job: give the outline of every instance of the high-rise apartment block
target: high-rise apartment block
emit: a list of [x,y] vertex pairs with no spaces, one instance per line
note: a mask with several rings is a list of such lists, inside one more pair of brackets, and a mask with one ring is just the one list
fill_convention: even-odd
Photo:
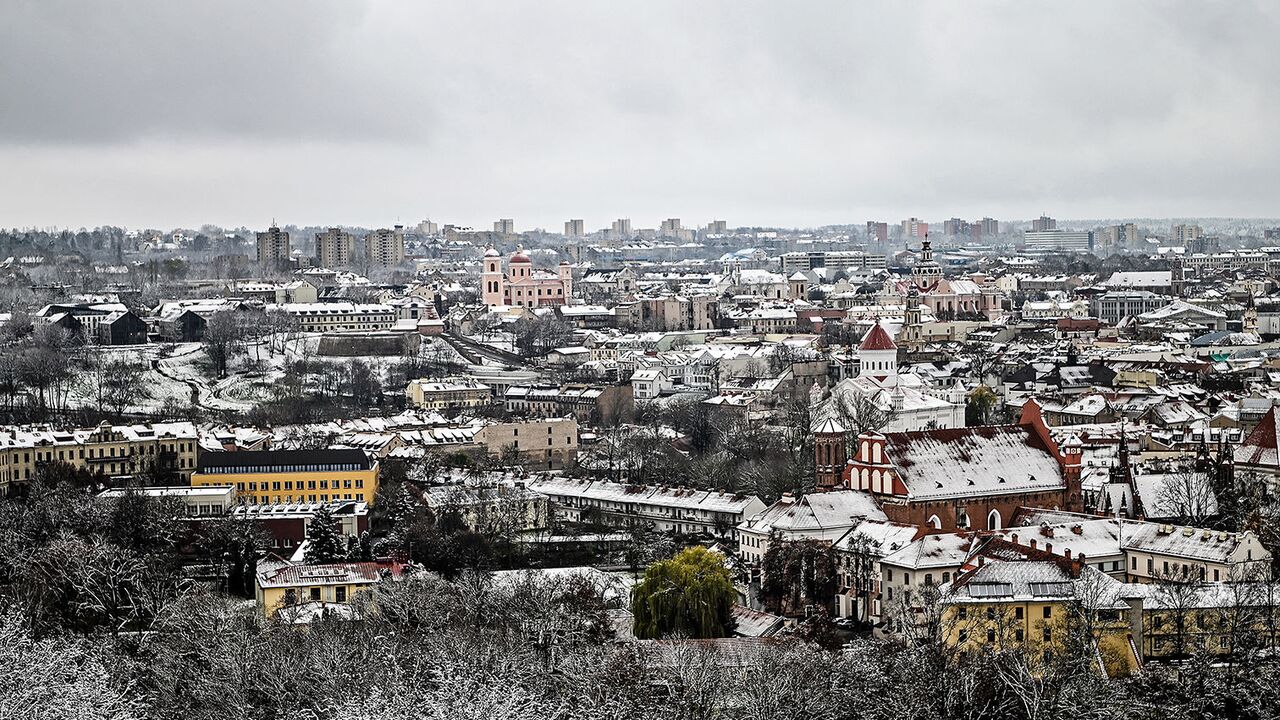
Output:
[[727,234],[727,222],[724,220],[712,220],[707,227],[708,234],[723,235]]
[[324,268],[338,268],[350,265],[353,253],[354,243],[354,235],[339,228],[329,228],[326,232],[315,234],[315,254],[317,265]]
[[982,220],[975,224],[979,227],[979,236],[985,238],[996,238],[999,234],[999,224],[997,220],[989,217],[983,217]]
[[866,223],[866,238],[868,243],[879,243],[883,244],[888,242],[888,225],[884,222],[870,221]]
[[290,239],[290,234],[273,224],[267,232],[260,232],[256,234],[257,242],[257,257],[258,263],[263,265],[278,266],[289,261],[291,252]]
[[968,238],[971,234],[971,224],[963,219],[957,218],[952,218],[944,222],[944,236],[951,238]]
[[626,218],[620,218],[612,222],[611,231],[614,236],[624,238],[628,238],[632,236],[632,227],[631,220]]
[[1039,218],[1032,221],[1032,232],[1042,232],[1055,230],[1057,226],[1057,221],[1054,219],[1044,215]]
[[1174,243],[1185,247],[1192,244],[1203,237],[1203,230],[1200,225],[1190,224],[1179,224],[1173,226],[1171,235]]
[[405,256],[405,246],[403,226],[397,225],[390,229],[382,228],[370,232],[365,238],[365,249],[367,257],[371,266],[388,267],[393,267],[403,263]]
[[681,221],[679,218],[669,218],[661,222],[661,233],[664,235],[675,235],[679,233],[682,228]]
[[510,218],[503,219],[499,219],[493,223],[493,232],[510,235],[515,233],[514,224],[514,220]]
[[585,235],[584,228],[584,221],[581,219],[569,219],[564,224],[564,235],[571,237],[581,237]]
[[920,220],[917,218],[913,217],[906,220],[902,221],[901,226],[902,235],[904,239],[908,239],[912,238],[923,239],[927,236],[929,227],[928,223]]

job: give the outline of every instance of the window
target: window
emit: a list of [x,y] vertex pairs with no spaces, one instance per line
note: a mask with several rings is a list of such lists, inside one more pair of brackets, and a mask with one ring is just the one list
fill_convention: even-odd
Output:
[[341,603],[346,601],[347,597],[347,588],[344,586],[339,586],[335,588],[335,601]]
[[987,643],[995,643],[995,629],[987,629]]
[[313,601],[319,601],[321,598],[321,588],[317,587],[311,587],[310,590],[310,599]]
[[1052,628],[1049,626],[1045,626],[1043,629],[1043,639],[1047,642],[1052,640]]
[[958,634],[958,639],[961,644],[967,642],[968,634],[967,630],[960,630]]
[[958,610],[958,615],[959,619],[963,620],[967,620],[967,607],[960,607]]
[[1020,607],[1015,608],[1015,618],[1019,620],[1023,619],[1024,615],[1024,610]]
[[1051,618],[1052,612],[1052,606],[1045,606],[1043,609],[1043,617],[1047,619]]
[[988,606],[985,611],[985,616],[988,621],[994,621],[996,618],[996,610],[994,606]]

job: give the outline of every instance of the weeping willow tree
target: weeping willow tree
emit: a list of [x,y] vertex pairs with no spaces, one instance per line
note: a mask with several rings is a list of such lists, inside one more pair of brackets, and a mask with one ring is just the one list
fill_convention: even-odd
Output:
[[735,593],[730,574],[719,555],[701,547],[693,547],[683,551],[673,558],[655,563],[647,568],[643,579],[635,588],[632,595],[632,610],[635,620],[634,631],[637,638],[650,639],[674,636],[692,638],[715,638],[727,636],[732,628],[731,609],[734,603]]

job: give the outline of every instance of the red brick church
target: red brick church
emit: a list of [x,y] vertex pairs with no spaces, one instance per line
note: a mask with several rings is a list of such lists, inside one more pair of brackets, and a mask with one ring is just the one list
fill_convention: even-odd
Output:
[[[1051,439],[1037,403],[1032,399],[1025,405],[1018,424],[890,433],[861,433],[849,447],[845,430],[829,420],[814,428],[817,489],[856,489],[871,493],[892,522],[915,525],[929,532],[954,532],[960,530],[994,530],[1004,528],[1021,506],[1083,512],[1080,482],[1080,449],[1076,446],[1061,448]],[[848,446],[854,457],[846,459]]]

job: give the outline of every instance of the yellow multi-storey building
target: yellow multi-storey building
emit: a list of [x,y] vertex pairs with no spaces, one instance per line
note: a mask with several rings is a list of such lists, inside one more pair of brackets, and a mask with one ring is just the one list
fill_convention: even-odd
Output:
[[372,505],[378,488],[379,464],[361,450],[345,449],[321,450],[245,451],[205,453],[200,459],[199,466],[190,479],[193,486],[216,485],[234,485],[241,500],[250,504],[311,503],[341,500],[358,500]]
[[6,491],[10,483],[31,481],[41,467],[58,462],[65,463],[77,469],[91,469],[111,478],[132,475],[154,468],[175,473],[185,479],[195,470],[198,456],[197,430],[190,422],[162,423],[151,425],[113,426],[104,422],[95,428],[87,429],[58,430],[48,426],[16,426],[0,427],[0,491]]
[[1113,677],[1128,675],[1140,668],[1139,651],[1133,640],[1134,614],[1142,612],[1126,600],[1126,585],[1089,567],[1073,566],[1068,562],[1025,560],[1015,561],[987,560],[979,567],[958,577],[942,594],[941,637],[945,646],[960,653],[1022,651],[1035,661],[1046,661],[1083,648],[1094,655],[1099,671]]

